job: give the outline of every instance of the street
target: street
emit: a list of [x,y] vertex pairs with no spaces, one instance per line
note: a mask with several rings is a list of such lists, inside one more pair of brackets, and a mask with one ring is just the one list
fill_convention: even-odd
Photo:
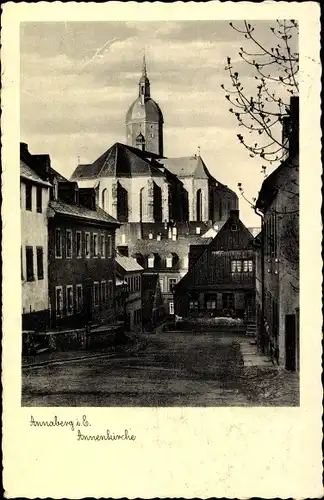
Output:
[[139,347],[113,357],[92,358],[59,364],[55,364],[34,368],[23,369],[22,406],[101,406],[105,407],[132,406],[150,407],[155,406],[186,406],[190,407],[223,406],[253,406],[286,405],[290,406],[298,404],[298,379],[295,373],[280,372],[272,366],[261,367],[244,365],[240,344],[243,339],[234,334],[220,333],[165,332],[160,334],[143,335],[143,342]]

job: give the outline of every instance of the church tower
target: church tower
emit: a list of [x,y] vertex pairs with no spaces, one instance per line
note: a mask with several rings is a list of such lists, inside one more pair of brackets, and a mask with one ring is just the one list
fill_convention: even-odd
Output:
[[162,156],[163,156],[163,116],[160,107],[150,96],[150,82],[147,76],[147,71],[145,57],[143,55],[143,60],[142,71],[139,83],[138,97],[129,108],[126,115],[126,141],[128,145]]

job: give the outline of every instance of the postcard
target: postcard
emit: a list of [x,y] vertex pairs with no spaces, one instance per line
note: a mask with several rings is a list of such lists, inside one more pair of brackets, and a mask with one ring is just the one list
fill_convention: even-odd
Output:
[[322,498],[321,349],[321,208],[319,6],[314,2],[301,3],[195,2],[17,3],[7,2],[3,10],[2,164],[3,168],[3,428],[4,486],[6,498],[161,497]]

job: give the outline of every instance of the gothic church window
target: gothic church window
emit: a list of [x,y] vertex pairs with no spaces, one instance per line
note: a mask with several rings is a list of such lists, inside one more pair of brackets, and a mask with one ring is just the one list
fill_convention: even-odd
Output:
[[196,219],[197,221],[201,221],[202,219],[202,208],[203,198],[203,194],[201,189],[199,189],[197,190],[196,199]]
[[129,212],[128,207],[128,193],[126,189],[118,182],[117,187],[117,219],[121,222],[128,222],[128,216]]
[[108,192],[106,188],[102,190],[102,198],[101,203],[102,209],[108,212]]

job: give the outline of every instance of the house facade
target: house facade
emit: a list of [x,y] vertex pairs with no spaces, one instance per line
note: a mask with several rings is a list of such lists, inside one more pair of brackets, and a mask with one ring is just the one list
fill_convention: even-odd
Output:
[[163,327],[167,317],[161,291],[159,278],[158,274],[143,273],[142,278],[142,319],[143,331],[150,332],[156,331]]
[[139,265],[135,259],[126,256],[116,255],[116,277],[126,285],[126,291],[124,305],[125,331],[138,332],[142,332],[142,278],[143,268]]
[[20,191],[21,213],[21,270],[22,292],[22,324],[23,330],[37,330],[48,324],[49,318],[48,283],[48,242],[47,219],[47,209],[50,193],[50,183],[42,179],[35,171],[34,159],[28,150],[28,146],[22,142],[20,150]]
[[251,243],[254,238],[241,221],[237,210],[232,210],[229,218],[211,242],[207,245],[194,245],[190,248],[189,271],[175,287],[174,292],[176,314],[181,317],[187,317],[204,314],[214,316],[227,316],[243,318],[247,321],[253,321],[255,312],[255,256]]
[[95,193],[93,189],[78,189],[74,182],[63,186],[65,190],[60,193],[60,183],[58,199],[50,200],[48,212],[49,270],[49,295],[51,314],[51,325],[60,328],[82,325],[86,322],[111,324],[116,320],[115,309],[116,281],[115,264],[115,232],[119,224],[111,216],[95,205]]
[[298,98],[294,97],[291,102],[290,126],[284,128],[285,132],[289,132],[289,142],[288,155],[279,167],[266,178],[262,185],[256,204],[256,210],[262,217],[262,231],[256,242],[259,264],[257,278],[259,285],[258,302],[257,307],[259,312],[258,331],[258,339],[262,349],[270,353],[272,357],[279,365],[291,370],[299,370],[299,146],[299,125]]

